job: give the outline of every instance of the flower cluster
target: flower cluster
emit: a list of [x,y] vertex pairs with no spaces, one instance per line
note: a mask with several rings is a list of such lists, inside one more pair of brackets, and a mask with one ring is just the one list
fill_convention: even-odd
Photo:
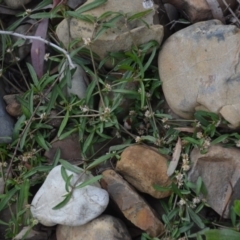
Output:
[[84,106],[80,106],[80,109],[85,113],[89,111],[89,107],[85,105]]
[[101,121],[108,122],[108,121],[110,117],[111,109],[109,107],[105,107],[104,112],[101,114],[100,119]]
[[183,160],[182,167],[183,171],[188,171],[190,169],[189,160],[188,154],[182,154],[182,162]]

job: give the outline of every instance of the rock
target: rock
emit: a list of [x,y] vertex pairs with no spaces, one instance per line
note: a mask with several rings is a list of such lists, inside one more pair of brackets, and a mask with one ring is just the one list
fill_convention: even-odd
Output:
[[174,112],[181,117],[191,119],[196,109],[202,109],[220,114],[235,127],[239,126],[240,118],[239,111],[240,109],[239,98],[240,84],[240,63],[239,59],[240,49],[240,30],[234,26],[230,25],[222,25],[220,21],[216,20],[212,20],[204,22],[196,23],[172,35],[165,43],[160,51],[158,61],[160,78],[163,83],[163,91],[169,105]]
[[[85,72],[81,66],[76,64],[73,65],[77,68],[76,69],[71,80],[71,87],[67,87],[66,85],[66,89],[64,89],[65,94],[69,96],[71,94],[77,95],[79,98],[80,99],[84,98],[89,82]],[[61,70],[61,73],[67,65],[64,64]],[[64,74],[62,74],[60,78],[61,81],[64,77]]]
[[61,154],[60,157],[65,160],[72,161],[81,160],[81,150],[80,145],[79,138],[77,134],[73,134],[69,136],[62,140],[54,140],[52,144],[52,148],[45,152],[44,156],[48,158],[51,162],[52,161],[58,148],[61,150]]
[[30,2],[32,1],[30,0],[5,0],[3,1],[7,4],[6,5],[13,9],[17,9],[25,7],[23,6]]
[[[100,59],[102,59],[107,56],[109,52],[113,52],[129,50],[133,44],[139,45],[147,42],[151,40],[155,40],[159,43],[161,43],[163,36],[163,28],[160,24],[153,25],[154,10],[149,13],[142,19],[149,24],[149,28],[139,20],[134,20],[129,23],[127,28],[123,17],[118,20],[114,23],[114,27],[108,29],[95,40],[91,43],[91,47],[92,51],[99,55]],[[94,25],[87,22],[73,18],[63,20],[58,26],[56,30],[58,37],[63,43],[66,47],[74,39],[88,38],[92,38],[93,32],[97,32],[99,28],[94,31]],[[115,0],[108,0],[105,4],[98,7],[85,12],[84,11],[84,15],[88,14],[95,17],[99,17],[104,13],[110,11],[115,12],[119,12],[120,9],[123,14],[128,13],[128,17],[135,14],[147,10],[143,8],[142,1],[136,1],[136,2],[125,0],[113,1]],[[88,0],[87,3],[83,4],[79,9],[90,3],[95,0]],[[105,64],[111,68],[112,65],[110,61]],[[80,42],[77,46],[82,46],[84,42]],[[112,18],[114,16],[110,16],[108,19],[104,19],[103,22],[107,20]]]
[[56,128],[60,127],[62,120],[63,119],[57,118],[58,114],[57,116],[58,112],[55,110],[51,110],[50,112],[49,119],[52,119],[47,123],[50,125]]
[[[11,36],[12,42],[15,43],[20,39],[23,41],[19,43],[14,49],[14,55],[17,59],[18,57],[18,61],[22,60],[30,53],[31,47],[31,41],[29,40],[25,40],[25,41],[20,38],[15,36]],[[15,29],[15,32],[20,34],[30,36],[34,36],[36,31],[37,26],[36,22],[33,22],[33,24],[31,23],[26,23],[19,26]],[[6,61],[9,62],[15,62],[15,58],[13,58],[12,53],[7,53],[6,56]]]
[[[174,5],[182,14],[182,15],[192,23],[213,19],[215,18],[212,13],[211,9],[208,4],[207,0],[169,0],[168,3]],[[222,0],[218,0],[217,3],[224,15],[225,15],[229,12],[226,11],[226,7],[224,4]],[[233,10],[237,5],[237,1],[235,0],[226,0],[226,2]]]
[[5,95],[3,98],[7,105],[6,108],[6,110],[9,114],[10,115],[14,117],[18,117],[22,115],[22,111],[20,103],[17,101],[16,97],[20,95],[18,94],[12,94],[10,95]]
[[126,180],[138,190],[145,193],[149,194],[156,198],[163,198],[168,196],[172,193],[170,191],[164,192],[159,192],[152,187],[156,184],[163,187],[168,187],[171,183],[171,179],[167,176],[167,172],[168,166],[167,159],[161,155],[155,150],[149,147],[141,145],[134,145],[125,149],[121,155],[121,159],[117,163],[116,167],[116,171],[120,173]]
[[[61,164],[52,169],[48,175],[45,181],[34,197],[31,206],[31,210],[33,217],[37,219],[40,223],[46,226],[52,226],[58,224],[66,225],[71,226],[79,226],[85,224],[93,219],[97,217],[104,211],[108,204],[109,199],[108,194],[104,189],[101,189],[99,183],[95,183],[82,188],[74,189],[70,201],[66,205],[59,209],[53,210],[55,206],[64,200],[64,195],[67,194],[65,187],[66,184],[61,174]],[[85,174],[83,169],[77,168],[80,174],[76,174],[67,170],[66,169],[68,176],[73,175],[71,179],[71,185],[75,184],[75,182],[81,178],[78,184],[79,184],[94,177],[89,173]]]
[[67,4],[71,9],[75,9],[74,10],[87,1],[88,0],[68,0],[67,3]]
[[102,173],[103,177],[101,180],[101,186],[108,191],[111,198],[116,204],[125,217],[130,221],[136,226],[141,229],[145,231],[153,237],[160,235],[164,232],[164,227],[160,220],[157,217],[154,211],[138,193],[118,174],[113,170],[107,170]]
[[239,193],[240,185],[240,150],[233,148],[225,148],[219,145],[214,145],[216,146],[211,146],[206,154],[201,154],[199,149],[192,150],[190,157],[192,165],[192,168],[189,173],[188,177],[191,182],[196,183],[198,177],[201,177],[206,187],[208,193],[207,196],[207,202],[217,213],[225,218],[229,217],[230,208],[235,200],[240,198],[240,191]]
[[1,81],[0,82],[0,143],[9,143],[12,141],[12,137],[14,125],[14,121],[5,110],[5,104],[3,100],[4,92],[4,87]]
[[85,239],[90,240],[117,240],[122,239],[127,240],[131,240],[131,238],[123,222],[116,218],[108,215],[103,215],[82,226],[78,227],[71,227],[62,225],[58,225],[56,235],[57,233],[57,240],[81,240]]

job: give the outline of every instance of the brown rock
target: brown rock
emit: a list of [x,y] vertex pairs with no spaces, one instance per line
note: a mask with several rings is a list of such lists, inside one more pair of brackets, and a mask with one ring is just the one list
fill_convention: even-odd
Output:
[[103,177],[101,181],[101,186],[108,191],[111,198],[116,204],[122,212],[126,218],[132,222],[136,226],[141,229],[145,231],[153,237],[160,235],[164,231],[164,227],[160,220],[157,217],[155,213],[145,201],[142,197],[140,197],[136,191],[118,174],[113,170],[107,170],[102,173]]
[[[187,19],[191,22],[194,23],[207,20],[214,19],[212,12],[206,0],[169,0],[168,3],[174,5],[183,15]],[[237,5],[237,1],[235,0],[226,0],[227,4],[233,9]],[[218,3],[221,8],[223,12],[223,14],[227,14],[226,7],[222,1],[223,0],[218,0]]]
[[61,154],[60,157],[65,160],[72,161],[70,162],[82,160],[81,159],[81,155],[80,154],[81,152],[79,138],[77,134],[73,134],[68,137],[62,140],[57,140],[52,144],[52,148],[45,152],[44,156],[48,158],[51,162],[52,161],[56,152],[58,148],[61,150]]
[[7,105],[6,107],[6,111],[12,116],[14,117],[18,117],[21,116],[22,112],[20,103],[17,101],[16,97],[20,95],[18,94],[14,94],[10,95],[5,95],[3,98]]
[[156,184],[165,187],[171,185],[171,181],[167,175],[167,170],[168,166],[167,163],[167,159],[161,155],[153,149],[149,147],[141,145],[135,145],[127,148],[123,151],[121,155],[121,159],[117,162],[116,169],[127,181],[137,189],[142,192],[147,193],[156,198],[162,198],[166,197],[170,195],[170,191],[166,192],[161,192],[154,189],[152,186]]
[[103,215],[99,217],[86,224],[81,226],[73,227],[62,225],[58,225],[56,235],[57,233],[57,240],[119,240],[117,239],[131,240],[131,238],[123,222],[116,218],[108,215]]
[[240,199],[240,158],[240,150],[235,148],[225,148],[219,145],[214,145],[216,146],[211,146],[206,154],[201,154],[199,149],[195,149],[191,152],[190,159],[191,157],[192,168],[188,175],[190,182],[196,183],[198,177],[201,177],[206,187],[208,193],[207,196],[207,203],[220,215],[226,218],[229,216],[229,210],[234,200]]

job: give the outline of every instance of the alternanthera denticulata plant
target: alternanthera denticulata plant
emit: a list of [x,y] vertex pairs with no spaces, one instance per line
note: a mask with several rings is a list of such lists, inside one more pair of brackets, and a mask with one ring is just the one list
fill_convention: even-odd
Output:
[[[124,17],[126,22],[140,19],[153,9],[133,15],[128,15],[117,12],[108,12],[97,18],[83,13],[95,7],[99,7],[107,1],[99,0],[87,5],[79,15],[71,11],[64,5],[60,5],[51,10],[44,10],[52,1],[45,0],[33,9],[26,9],[13,24],[6,29],[1,25],[1,69],[0,73],[3,80],[10,85],[18,95],[17,99],[21,105],[22,115],[18,117],[14,128],[12,144],[0,144],[0,175],[4,180],[4,193],[0,195],[0,212],[9,209],[11,220],[7,222],[1,219],[0,224],[6,227],[5,239],[11,239],[19,233],[24,225],[33,228],[37,221],[31,217],[29,209],[34,187],[42,183],[51,169],[61,163],[62,167],[62,175],[66,182],[66,186],[69,190],[64,201],[55,206],[56,210],[66,204],[75,188],[84,186],[100,179],[102,175],[97,175],[91,180],[80,185],[69,186],[71,176],[67,176],[65,170],[76,171],[73,166],[60,157],[60,151],[57,151],[52,162],[48,162],[43,155],[44,151],[48,150],[56,139],[62,140],[74,133],[80,138],[81,157],[77,164],[86,171],[92,171],[100,164],[110,159],[119,159],[122,151],[132,144],[146,144],[154,147],[162,154],[171,156],[174,152],[175,145],[180,137],[183,146],[182,155],[173,175],[174,183],[171,187],[172,193],[171,197],[160,202],[165,212],[161,219],[165,225],[166,233],[154,239],[179,239],[184,237],[188,239],[193,233],[194,225],[205,230],[212,224],[202,218],[199,211],[205,206],[204,197],[206,190],[201,179],[194,185],[187,180],[187,172],[191,166],[189,156],[190,152],[194,147],[198,147],[204,152],[213,144],[222,143],[228,146],[239,146],[240,137],[239,133],[221,133],[219,124],[226,124],[218,115],[201,111],[196,112],[194,120],[174,119],[163,111],[163,96],[158,71],[156,57],[159,50],[158,42],[152,41],[140,46],[133,45],[127,52],[110,53],[105,59],[100,59],[91,49],[91,45],[106,29],[113,28],[115,22]],[[7,31],[14,31],[16,27],[28,18],[40,20],[46,18],[53,19],[75,17],[91,23],[96,26],[91,39],[85,38],[75,40],[65,49],[53,33],[55,25],[49,25],[48,31],[49,35],[48,46],[45,56],[45,74],[39,79],[33,66],[29,63],[19,61],[14,51],[24,41],[13,42]],[[66,96],[62,91],[66,86],[70,86],[74,68],[67,67],[62,71],[62,65],[71,66],[72,62],[82,66],[91,80],[83,100],[74,95]],[[95,144],[109,142],[113,139],[121,139],[121,144],[111,146],[106,154],[99,157],[94,148]],[[21,87],[9,78],[8,72],[16,67],[19,77],[24,80]],[[131,103],[127,112],[122,116],[123,108],[121,104],[125,98]],[[13,54],[14,62],[5,62],[5,52]],[[114,66],[111,70],[104,67],[105,61],[111,61]],[[60,120],[61,124],[57,129],[50,124],[54,120]],[[147,234],[143,234],[141,239],[152,239]],[[82,47],[75,47],[79,40],[83,43]],[[160,186],[155,186],[160,191],[166,190]],[[132,89],[126,88],[132,84]],[[61,82],[59,78],[64,74]]]

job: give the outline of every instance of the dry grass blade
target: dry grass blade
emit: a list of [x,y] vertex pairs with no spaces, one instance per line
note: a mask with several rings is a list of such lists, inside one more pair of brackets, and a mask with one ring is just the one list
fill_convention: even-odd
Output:
[[176,144],[172,159],[170,163],[167,171],[167,175],[170,176],[174,173],[179,161],[181,153],[182,147],[182,143],[180,138],[178,138],[177,144]]
[[195,129],[191,127],[178,127],[174,128],[174,129],[180,132],[183,132],[194,133]]

